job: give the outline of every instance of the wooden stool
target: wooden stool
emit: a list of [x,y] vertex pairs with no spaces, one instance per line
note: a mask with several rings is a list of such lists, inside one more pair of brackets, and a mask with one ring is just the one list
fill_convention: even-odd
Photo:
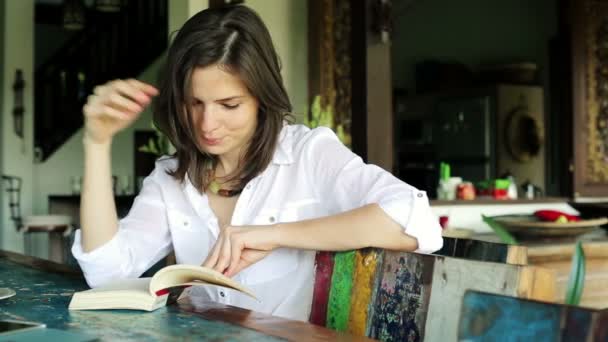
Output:
[[8,202],[10,210],[10,217],[13,221],[17,230],[24,233],[24,250],[25,254],[32,255],[33,250],[31,234],[36,233],[48,233],[49,243],[49,253],[48,258],[53,261],[61,263],[65,263],[69,249],[65,242],[73,230],[72,217],[67,215],[33,215],[22,217],[20,204],[21,197],[22,179],[16,176],[2,175],[3,184],[8,195]]
[[65,263],[69,249],[66,245],[66,241],[69,237],[73,229],[72,218],[66,215],[34,215],[23,217],[21,229],[24,235],[24,250],[26,254],[33,255],[32,234],[41,233],[48,233],[48,259],[55,262],[61,263]]

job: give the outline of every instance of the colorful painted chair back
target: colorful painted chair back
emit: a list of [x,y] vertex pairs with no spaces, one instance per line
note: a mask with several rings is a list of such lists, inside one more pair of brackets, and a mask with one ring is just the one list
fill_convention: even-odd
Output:
[[453,340],[457,337],[458,317],[463,296],[466,290],[472,289],[526,298],[555,300],[554,275],[552,271],[537,267],[471,260],[434,255],[401,252],[369,248],[360,250],[334,253],[320,252],[317,256],[317,271],[310,322],[341,331],[345,331],[386,341],[418,341]]
[[507,296],[468,290],[464,295],[459,322],[458,340],[474,342],[483,341],[608,341],[608,309],[600,310],[542,302]]

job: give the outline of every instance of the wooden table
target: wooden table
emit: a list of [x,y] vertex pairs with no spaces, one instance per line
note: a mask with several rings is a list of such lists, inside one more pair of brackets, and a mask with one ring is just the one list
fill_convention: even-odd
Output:
[[103,340],[117,341],[178,340],[196,340],[200,339],[242,341],[277,341],[285,339],[303,341],[370,341],[370,339],[338,332],[305,322],[289,320],[234,307],[206,302],[182,301],[149,313],[123,310],[91,311],[68,311],[67,307],[73,293],[88,288],[81,274],[70,267],[35,258],[9,252],[0,251],[0,287],[10,287],[17,292],[16,296],[8,299],[0,300],[0,319],[28,320],[45,323],[47,327],[95,336]]

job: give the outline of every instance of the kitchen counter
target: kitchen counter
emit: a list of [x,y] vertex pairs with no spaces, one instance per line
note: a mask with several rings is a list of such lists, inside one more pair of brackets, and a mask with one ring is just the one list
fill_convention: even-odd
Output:
[[540,197],[542,198],[526,199],[500,200],[489,198],[477,198],[473,200],[431,200],[430,202],[431,206],[443,206],[466,205],[501,205],[524,204],[552,203],[566,203],[570,201],[570,199],[565,197]]

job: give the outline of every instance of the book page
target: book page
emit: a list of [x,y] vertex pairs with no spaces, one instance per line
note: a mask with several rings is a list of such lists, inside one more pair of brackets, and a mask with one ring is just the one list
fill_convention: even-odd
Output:
[[118,281],[112,282],[106,285],[99,287],[90,289],[82,292],[93,293],[99,292],[118,291],[131,291],[142,292],[148,294],[151,278],[136,278],[134,279],[123,279]]
[[166,267],[160,270],[155,274],[150,282],[149,289],[150,294],[155,295],[157,291],[177,286],[194,285],[203,285],[207,284],[221,286],[233,289],[244,293],[257,300],[256,296],[249,290],[237,282],[212,269],[198,266],[179,264]]

